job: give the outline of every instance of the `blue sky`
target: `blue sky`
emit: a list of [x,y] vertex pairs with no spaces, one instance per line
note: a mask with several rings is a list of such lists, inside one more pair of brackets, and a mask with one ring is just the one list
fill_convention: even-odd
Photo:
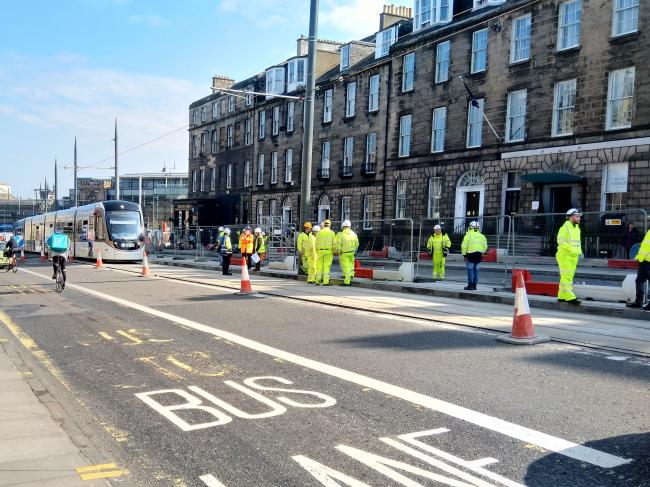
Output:
[[[61,167],[72,162],[74,137],[78,140],[78,165],[96,167],[80,171],[79,176],[109,177],[111,163],[114,118],[119,120],[120,152],[180,128],[176,133],[120,157],[120,172],[159,171],[165,163],[179,171],[187,171],[187,133],[182,127],[188,123],[188,104],[210,93],[211,78],[215,74],[229,75],[239,81],[295,54],[295,39],[308,33],[309,0],[32,0],[28,2],[3,1],[0,31],[0,181],[10,183],[16,196],[30,197],[45,177],[53,182],[54,158],[59,161],[60,197],[72,186],[72,171]],[[380,10],[384,3],[411,6],[413,0],[320,0],[319,37],[334,40],[360,38],[377,31]]]

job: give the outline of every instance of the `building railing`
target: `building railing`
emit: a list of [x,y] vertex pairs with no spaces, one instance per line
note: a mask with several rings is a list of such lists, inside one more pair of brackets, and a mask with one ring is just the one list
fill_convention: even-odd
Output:
[[339,165],[339,177],[344,178],[348,178],[353,176],[353,168],[352,164],[347,164],[343,162],[342,161]]
[[329,180],[330,178],[330,168],[328,167],[325,167],[317,169],[317,178],[320,180]]

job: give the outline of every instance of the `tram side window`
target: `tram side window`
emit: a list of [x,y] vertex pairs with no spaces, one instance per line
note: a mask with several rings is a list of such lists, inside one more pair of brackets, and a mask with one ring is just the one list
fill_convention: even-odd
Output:
[[95,217],[95,228],[96,240],[104,240],[106,239],[106,235],[104,222],[103,218],[97,217]]

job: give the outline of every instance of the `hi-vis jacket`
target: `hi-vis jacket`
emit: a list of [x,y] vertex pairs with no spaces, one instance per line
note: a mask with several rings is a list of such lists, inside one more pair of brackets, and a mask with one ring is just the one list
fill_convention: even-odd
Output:
[[427,242],[427,248],[431,254],[438,254],[442,255],[443,248],[449,249],[451,246],[451,242],[447,234],[443,234],[437,235],[434,232],[429,238]]
[[465,255],[477,252],[484,253],[486,252],[488,247],[486,238],[481,232],[477,230],[469,229],[466,233],[464,237],[461,245],[461,249],[462,255]]
[[325,250],[336,251],[336,235],[329,227],[325,227],[321,229],[316,238],[316,251]]
[[636,256],[636,260],[640,262],[650,262],[650,229],[646,234],[642,242],[639,250]]
[[566,254],[574,256],[578,256],[582,255],[581,244],[581,231],[578,224],[574,224],[567,220],[560,229],[557,235],[557,243],[558,247],[557,254]]
[[253,248],[254,238],[252,234],[248,235],[241,233],[239,240],[239,248],[241,253],[246,254],[253,254]]
[[297,241],[297,246],[298,252],[302,254],[303,253],[307,252],[308,248],[307,247],[311,233],[307,233],[303,231],[302,230],[299,234]]
[[356,252],[359,245],[359,241],[357,236],[355,232],[348,228],[346,228],[339,232],[336,236],[336,242],[339,253],[343,253]]

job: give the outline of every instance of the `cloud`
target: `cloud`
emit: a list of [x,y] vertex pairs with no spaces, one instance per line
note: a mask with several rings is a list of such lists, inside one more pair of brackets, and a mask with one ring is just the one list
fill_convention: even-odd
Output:
[[322,2],[321,11],[319,21],[321,29],[326,30],[332,30],[347,40],[354,39],[359,39],[375,33],[379,27],[379,15],[382,11],[382,6],[387,3],[393,3],[410,7],[412,6],[412,0],[396,0],[388,2],[384,0],[331,0]]
[[132,15],[128,17],[129,22],[140,24],[148,25],[150,27],[155,28],[163,26],[169,23],[166,19],[156,15]]

